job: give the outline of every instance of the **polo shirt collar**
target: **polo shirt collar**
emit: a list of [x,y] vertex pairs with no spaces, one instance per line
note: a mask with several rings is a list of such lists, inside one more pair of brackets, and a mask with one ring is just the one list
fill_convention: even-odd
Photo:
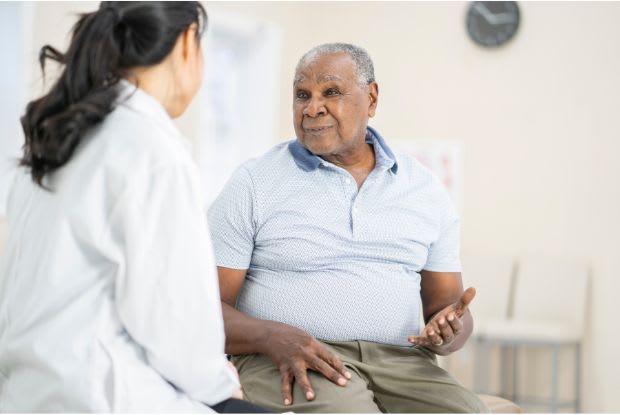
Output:
[[[367,126],[365,142],[374,145],[376,164],[380,166],[384,166],[395,174],[397,173],[398,167],[394,154],[382,137],[374,128]],[[318,168],[322,164],[323,160],[319,157],[315,155],[303,146],[296,139],[289,142],[288,148],[296,163],[303,171],[312,171]]]
[[366,143],[373,144],[375,155],[376,164],[392,171],[392,173],[396,174],[398,169],[398,165],[394,154],[383,138],[373,127],[367,126]]
[[291,154],[296,163],[302,170],[307,171],[312,171],[318,168],[318,166],[324,161],[319,157],[310,152],[310,151],[300,144],[298,140],[294,139],[295,140],[290,141],[288,147]]

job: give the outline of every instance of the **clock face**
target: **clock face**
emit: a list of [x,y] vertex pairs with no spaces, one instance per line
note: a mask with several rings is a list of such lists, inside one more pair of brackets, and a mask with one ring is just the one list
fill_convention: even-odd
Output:
[[509,41],[515,34],[519,26],[520,16],[519,9],[516,2],[512,1],[475,1],[470,4],[467,14],[466,24],[469,35],[476,43],[482,46],[491,48],[500,46]]

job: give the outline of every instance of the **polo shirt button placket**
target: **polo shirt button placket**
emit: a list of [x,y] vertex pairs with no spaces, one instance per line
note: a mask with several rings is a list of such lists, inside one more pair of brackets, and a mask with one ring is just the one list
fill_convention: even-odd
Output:
[[359,226],[360,222],[359,217],[360,213],[360,209],[355,205],[355,201],[351,209],[351,224],[353,236],[356,239],[360,237],[360,231]]

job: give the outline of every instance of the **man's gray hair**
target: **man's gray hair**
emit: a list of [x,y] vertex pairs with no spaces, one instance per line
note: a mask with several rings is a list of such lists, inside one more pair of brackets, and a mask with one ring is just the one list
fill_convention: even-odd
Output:
[[296,74],[304,66],[327,54],[342,53],[349,55],[355,64],[358,78],[358,83],[362,88],[375,81],[374,68],[373,62],[366,50],[358,46],[345,43],[327,43],[315,47],[306,52],[299,61],[296,67]]

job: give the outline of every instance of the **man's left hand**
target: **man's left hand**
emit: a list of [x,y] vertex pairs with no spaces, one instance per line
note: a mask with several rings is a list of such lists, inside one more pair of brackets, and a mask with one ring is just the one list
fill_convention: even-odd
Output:
[[443,355],[447,354],[451,352],[450,346],[463,330],[463,323],[462,318],[468,310],[469,305],[475,296],[476,292],[474,288],[470,287],[464,292],[459,300],[436,313],[423,329],[418,336],[409,336],[408,341],[416,345],[423,346],[438,354]]

